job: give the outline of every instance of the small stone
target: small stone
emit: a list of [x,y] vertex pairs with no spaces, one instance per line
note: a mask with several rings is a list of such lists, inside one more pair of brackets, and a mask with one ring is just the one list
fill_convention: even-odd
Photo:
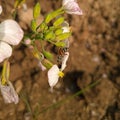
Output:
[[32,113],[29,112],[25,113],[24,118],[26,120],[30,120],[31,118],[31,114]]
[[18,78],[22,77],[23,73],[22,74],[21,66],[16,63],[16,64],[11,65],[10,79],[12,82],[16,81]]
[[17,108],[17,111],[22,112],[20,111],[24,111],[25,107],[25,106],[24,102],[20,101]]
[[20,93],[21,89],[23,88],[23,84],[21,80],[17,80],[15,83],[16,92],[19,93]]

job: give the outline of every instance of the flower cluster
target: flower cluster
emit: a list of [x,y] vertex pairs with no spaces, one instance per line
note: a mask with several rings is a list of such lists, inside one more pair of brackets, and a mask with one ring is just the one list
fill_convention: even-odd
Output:
[[[48,71],[48,82],[51,88],[53,88],[57,83],[59,79],[59,77],[63,77],[64,75],[63,70],[65,69],[67,60],[68,60],[69,54],[68,50],[69,46],[69,41],[68,37],[72,34],[70,34],[71,32],[69,25],[69,23],[67,23],[61,15],[66,12],[66,13],[71,14],[82,15],[83,13],[79,6],[77,2],[77,0],[63,0],[62,3],[62,7],[59,9],[47,15],[43,21],[40,25],[37,25],[36,20],[38,14],[39,8],[39,4],[36,5],[34,9],[33,15],[34,19],[32,21],[31,27],[33,32],[34,32],[37,37],[32,38],[32,37],[30,38],[32,42],[29,42],[29,45],[33,52],[32,52],[35,58],[39,61],[39,65],[42,70],[50,69]],[[51,53],[47,51],[46,50],[44,46],[44,41],[47,42],[45,41],[49,42],[54,45],[59,49],[58,56],[58,65],[51,62],[52,57],[53,57]],[[41,41],[42,50],[40,51],[39,51],[34,43],[34,39],[37,39]],[[49,24],[50,22],[55,20],[55,22],[53,22],[53,26],[49,26]],[[40,35],[41,33],[41,35],[39,38],[38,36]],[[60,67],[60,68],[58,67],[59,65]],[[38,33],[39,35],[37,35]],[[34,48],[35,46],[35,50]]]
[[[48,69],[48,82],[51,88],[52,88],[58,83],[59,77],[63,78],[64,74],[63,72],[66,66],[67,61],[69,57],[69,51],[68,53],[69,45],[69,38],[71,34],[71,28],[69,27],[69,23],[67,23],[62,15],[65,13],[71,14],[82,15],[83,13],[79,6],[77,2],[77,0],[63,0],[62,3],[62,7],[46,15],[41,24],[37,23],[37,20],[39,17],[41,9],[39,3],[36,4],[33,10],[33,19],[31,22],[31,33],[27,36],[26,34],[26,39],[24,39],[24,43],[30,48],[34,57],[38,60],[40,68],[44,71],[44,70]],[[12,54],[12,47],[19,44],[23,38],[24,34],[24,32],[16,21],[11,19],[9,19],[0,23],[0,63],[4,61],[3,66],[2,74],[0,77],[0,89],[4,99],[5,103],[10,103],[15,102],[13,103],[17,104],[19,100],[19,98],[12,84],[9,80],[9,71],[10,67],[8,59]],[[59,63],[53,63],[53,53],[49,52],[45,45],[47,44],[48,43],[54,46],[58,49],[57,56],[57,62]],[[20,5],[23,3],[21,2],[15,3],[15,9]],[[39,50],[35,42],[39,42],[41,49]],[[2,12],[2,8],[0,5],[0,15]]]
[[[48,72],[48,81],[51,88],[52,88],[57,84],[59,77],[63,77],[64,75],[64,73],[62,71],[65,69],[67,60],[68,60],[69,54],[69,52],[65,52],[63,56],[62,57],[62,61],[60,70],[56,64],[51,67]],[[63,5],[63,9],[64,9],[66,13],[71,14],[73,14],[82,15],[83,13],[79,6],[78,5],[76,0],[63,0],[62,5]],[[69,32],[69,28],[68,26],[70,25],[67,23],[68,25],[66,25],[62,27],[63,31],[63,33],[68,32]],[[68,42],[66,43],[69,43],[68,40],[69,39],[63,41],[67,42],[66,41]],[[67,48],[69,45],[70,44],[67,44]]]
[[[1,23],[0,24],[0,63],[4,61],[5,59],[10,57],[12,54],[12,46],[10,45],[18,45],[22,39],[23,37],[23,30],[22,30],[17,22],[11,19],[7,19],[9,20],[6,20]],[[12,84],[9,80],[9,75],[8,77],[9,71],[9,67],[7,66],[10,66],[5,64],[9,64],[9,63],[5,61],[4,64],[3,68],[2,75],[0,78],[0,89],[4,99],[5,103],[10,103],[14,102],[16,104],[18,103],[19,99],[17,94]],[[2,13],[2,8],[0,5],[0,13]],[[6,77],[7,75],[7,79]]]

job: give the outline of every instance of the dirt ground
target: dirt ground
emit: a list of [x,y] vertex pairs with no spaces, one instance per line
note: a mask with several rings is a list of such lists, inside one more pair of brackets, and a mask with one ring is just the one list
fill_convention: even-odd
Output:
[[[65,15],[67,21],[68,20],[72,28],[73,33],[70,39],[70,50],[69,48],[70,55],[67,66],[65,70],[65,77],[59,81],[52,93],[48,84],[47,71],[43,72],[40,69],[38,65],[38,61],[33,57],[29,49],[25,46],[21,44],[21,45],[15,47],[12,57],[10,58],[11,68],[11,73],[10,78],[20,96],[20,101],[17,105],[11,104],[5,104],[0,93],[0,120],[31,120],[35,119],[40,120],[120,120],[120,0],[87,0],[89,1],[81,0],[77,0],[80,6],[84,13],[84,16],[70,15]],[[42,16],[49,12],[60,7],[61,5],[61,0],[27,0],[28,8],[26,12],[23,12],[23,8],[19,9],[18,13],[17,20],[23,29],[27,32],[29,29],[30,21],[32,18],[32,9],[35,3],[38,1],[40,2],[42,10]],[[3,12],[0,18],[0,22],[11,17],[10,15],[12,11],[14,0],[0,0],[1,5],[3,5]],[[86,90],[79,95],[75,97],[75,93],[85,88],[96,81],[100,81],[95,86]],[[0,64],[0,71],[2,68],[2,64]],[[42,18],[40,16],[40,21]]]

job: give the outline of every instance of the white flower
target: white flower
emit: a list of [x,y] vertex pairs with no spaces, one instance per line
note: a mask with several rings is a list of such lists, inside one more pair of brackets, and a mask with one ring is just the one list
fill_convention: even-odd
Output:
[[10,20],[7,20],[3,21],[0,25],[0,40],[6,42],[11,45],[18,45],[22,39],[23,37],[23,32],[19,25],[16,21],[12,20],[8,19]]
[[15,90],[11,82],[9,80],[6,85],[2,85],[0,80],[0,87],[3,98],[5,102],[6,103],[10,103],[14,102],[16,105],[19,101],[19,99],[18,95]]
[[12,49],[11,46],[4,42],[0,41],[0,62],[1,62],[6,58],[10,57],[12,53]]
[[2,6],[0,4],[0,15],[2,12]]
[[3,21],[0,25],[0,62],[1,62],[5,59],[11,56],[12,52],[12,47],[9,45],[15,45],[19,44],[23,37],[23,33],[24,34],[22,30],[18,24],[18,23],[13,20],[9,20],[11,19]]
[[67,60],[68,60],[69,54],[70,53],[66,52],[62,60],[62,64],[60,70],[56,64],[51,67],[48,72],[48,82],[51,88],[53,88],[57,83],[59,79],[59,77],[63,77],[64,75],[64,73],[62,71],[65,69]]
[[66,13],[71,14],[73,14],[82,15],[83,13],[79,6],[77,2],[77,0],[63,0],[62,4],[64,9],[66,12]]

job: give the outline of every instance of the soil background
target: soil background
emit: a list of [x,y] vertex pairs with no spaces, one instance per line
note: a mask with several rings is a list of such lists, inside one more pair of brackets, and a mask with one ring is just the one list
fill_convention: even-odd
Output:
[[[38,65],[38,61],[33,57],[30,51],[27,47],[22,44],[15,47],[12,57],[10,58],[11,68],[11,73],[10,78],[20,96],[20,101],[17,105],[11,104],[5,104],[0,93],[0,120],[35,120],[33,119],[42,120],[120,120],[120,0],[103,0],[105,1],[97,0],[77,0],[84,14],[83,16],[71,15],[65,15],[66,20],[67,20],[72,28],[73,33],[70,39],[70,50],[69,48],[70,56],[67,65],[64,78],[59,80],[59,82],[54,89],[52,93],[48,84],[47,75],[47,71],[43,72],[40,69]],[[18,11],[17,20],[26,33],[29,31],[30,21],[32,18],[32,9],[36,2],[40,2],[42,8],[40,17],[39,22],[42,20],[42,16],[46,15],[47,13],[60,7],[63,0],[27,0],[27,9],[25,12],[22,7]],[[3,12],[0,18],[1,23],[4,19],[12,18],[11,15],[13,8],[14,0],[0,0],[0,2],[3,7]],[[75,97],[75,93],[85,88],[96,81],[100,81],[95,86],[86,90],[79,95]],[[2,64],[0,64],[0,72],[2,69]]]

